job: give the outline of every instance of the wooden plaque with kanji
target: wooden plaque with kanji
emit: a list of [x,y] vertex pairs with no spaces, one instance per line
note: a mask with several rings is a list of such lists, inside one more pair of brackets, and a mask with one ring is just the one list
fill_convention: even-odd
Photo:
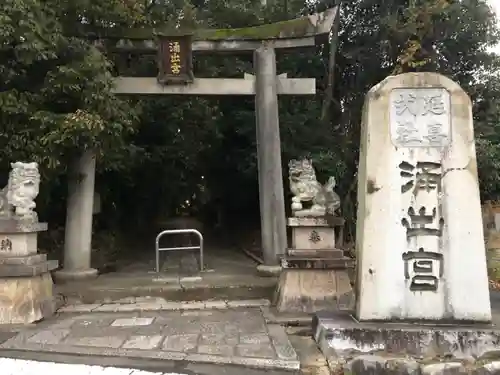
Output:
[[182,36],[161,36],[159,46],[159,69],[158,82],[165,85],[172,84],[185,84],[190,83],[194,80],[192,65],[192,39],[190,35],[184,35]]

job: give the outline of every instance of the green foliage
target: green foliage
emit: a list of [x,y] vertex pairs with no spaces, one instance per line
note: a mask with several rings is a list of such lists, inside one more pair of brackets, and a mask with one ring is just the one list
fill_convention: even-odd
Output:
[[489,200],[500,200],[500,76],[489,74],[480,77],[480,81],[470,89],[474,105],[473,111],[474,115],[477,153],[482,197]]
[[[5,183],[10,162],[17,160],[37,161],[40,165],[43,181],[38,205],[41,216],[54,223],[64,223],[64,198],[67,192],[64,184],[66,168],[83,149],[93,148],[102,156],[99,165],[105,168],[119,168],[122,164],[116,163],[130,147],[125,142],[125,137],[133,131],[134,108],[112,94],[111,62],[88,41],[68,36],[72,30],[79,28],[83,17],[90,23],[102,24],[104,20],[129,24],[131,11],[125,13],[121,1],[101,3],[101,8],[89,1],[29,0],[4,0],[0,7],[0,182]],[[113,3],[117,8],[114,13],[109,9]]]
[[[66,10],[55,6],[64,6],[64,3],[40,0],[7,0],[2,3],[0,22],[0,115],[2,126],[0,137],[0,160],[4,167],[8,161],[29,159],[39,162],[44,172],[49,173],[65,168],[68,161],[82,149],[94,148],[103,153],[122,146],[122,137],[132,126],[131,108],[111,93],[112,77],[110,73],[110,64],[102,54],[87,41],[65,36],[64,25],[57,21]],[[78,2],[71,2],[72,7]]]

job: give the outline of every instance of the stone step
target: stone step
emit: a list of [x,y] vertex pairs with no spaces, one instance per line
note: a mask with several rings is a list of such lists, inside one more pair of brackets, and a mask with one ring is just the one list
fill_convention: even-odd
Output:
[[[190,311],[213,310],[221,311],[224,310],[242,308],[258,308],[267,309],[270,305],[270,301],[266,299],[240,300],[227,301],[223,300],[197,301],[167,301],[162,298],[140,297],[127,297],[110,303],[80,304],[72,304],[61,306],[58,310],[59,313],[85,313],[89,312],[100,313],[119,313],[149,311]],[[311,322],[311,316],[308,321]]]
[[241,299],[271,299],[277,283],[277,278],[267,277],[257,277],[247,280],[245,278],[221,277],[216,280],[207,280],[202,277],[161,277],[151,278],[147,281],[139,279],[133,284],[134,276],[127,279],[117,276],[82,282],[74,282],[66,284],[56,285],[55,292],[63,296],[66,301],[90,304],[95,303],[103,303],[129,297],[161,297],[168,301],[230,300]]

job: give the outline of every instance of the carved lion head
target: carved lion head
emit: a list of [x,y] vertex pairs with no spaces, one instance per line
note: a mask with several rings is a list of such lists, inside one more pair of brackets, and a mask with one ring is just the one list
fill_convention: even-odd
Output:
[[313,167],[312,160],[307,158],[299,160],[295,159],[290,160],[289,165],[289,177],[292,181],[309,180],[315,180],[316,178],[315,172]]
[[38,195],[39,189],[40,175],[38,169],[38,164],[35,162],[27,163],[19,162],[15,162],[11,164],[12,169],[9,176],[9,183],[8,181],[9,190],[13,192],[19,192],[22,188],[23,194],[19,194],[33,199]]

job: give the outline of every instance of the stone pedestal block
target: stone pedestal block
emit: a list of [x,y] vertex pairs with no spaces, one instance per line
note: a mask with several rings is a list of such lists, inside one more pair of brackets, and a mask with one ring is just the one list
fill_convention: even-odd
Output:
[[311,227],[298,227],[292,229],[292,247],[298,249],[327,249],[333,247],[329,244],[335,244],[335,233],[333,228]]
[[53,296],[53,283],[50,273],[45,272],[39,275],[30,277],[18,277],[0,278],[0,324],[29,324],[50,316],[55,313],[55,302]]
[[0,324],[29,324],[49,316],[55,312],[55,302],[53,296],[53,282],[50,272],[58,267],[58,261],[48,261],[46,254],[37,254],[37,238],[38,232],[47,230],[47,223],[34,223],[8,219],[0,221]]
[[[294,217],[288,219],[288,225],[292,230],[292,248],[303,250],[330,249],[335,248],[336,241],[335,226],[331,225],[324,217]],[[340,217],[339,223],[343,221]]]
[[0,266],[7,265],[27,265],[29,266],[47,262],[47,258],[46,254],[33,254],[35,255],[22,256],[0,257]]
[[20,256],[33,254],[37,254],[37,233],[16,233],[6,234],[2,233],[4,234],[0,234],[0,256]]
[[14,220],[0,220],[0,257],[10,257],[14,256],[18,257],[23,256],[32,255],[37,253],[37,236],[39,232],[47,230],[47,223],[25,223]]
[[354,308],[354,301],[351,284],[348,274],[347,269],[353,266],[353,260],[345,257],[342,250],[336,248],[335,229],[343,225],[344,221],[341,217],[335,217],[328,219],[324,217],[294,217],[288,219],[288,225],[292,230],[292,248],[288,249],[286,255],[282,257],[282,265],[283,269],[275,295],[275,303],[278,312],[297,313],[312,313],[323,310],[334,310]]
[[[34,264],[21,264],[17,263],[7,264],[0,264],[0,278],[13,277],[29,277],[41,275],[50,272],[58,267],[58,261],[54,260],[49,261],[44,261]],[[13,260],[17,261],[18,257]]]
[[275,298],[276,309],[280,312],[311,313],[326,310],[342,310],[354,308],[354,298],[349,277],[345,269],[298,269],[284,269],[280,276],[278,287]]

